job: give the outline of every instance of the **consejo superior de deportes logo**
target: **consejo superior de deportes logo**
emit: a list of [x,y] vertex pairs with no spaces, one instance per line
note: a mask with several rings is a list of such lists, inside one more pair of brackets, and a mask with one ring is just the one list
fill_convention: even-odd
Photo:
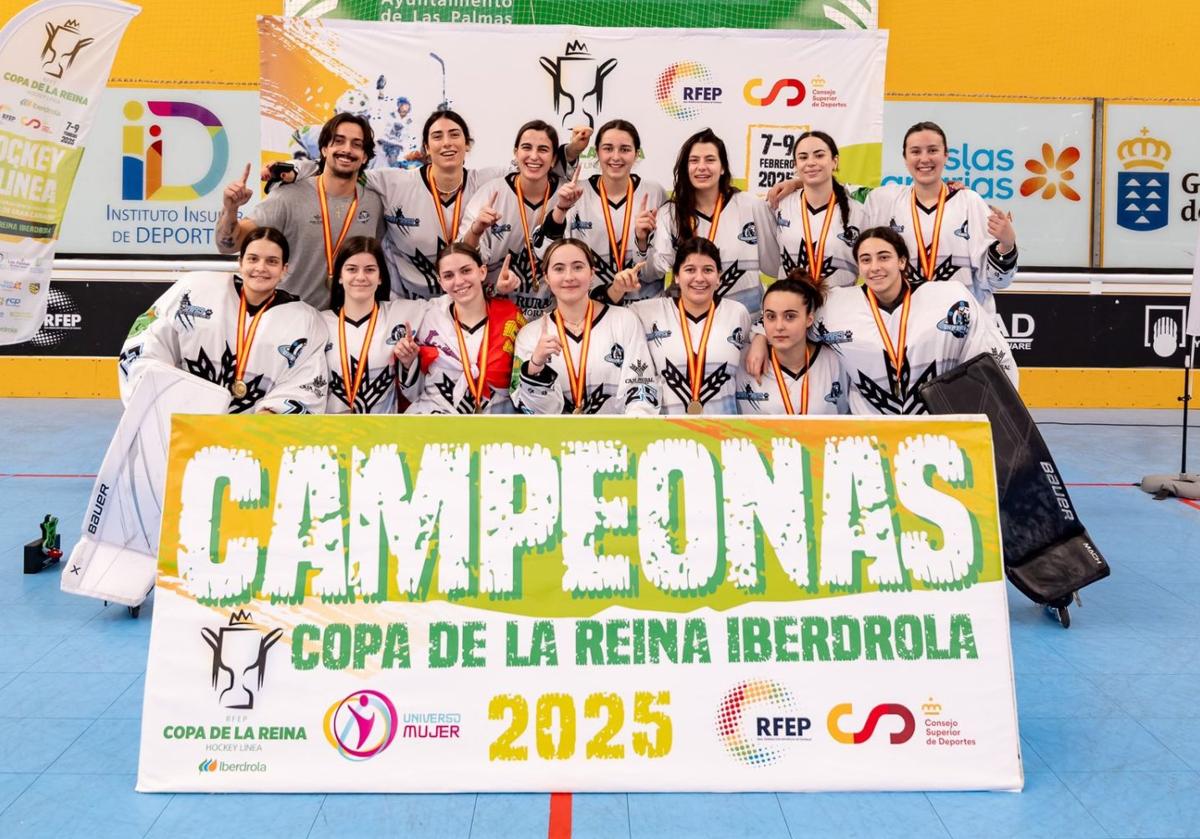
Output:
[[828,731],[835,741],[849,745],[862,744],[871,739],[880,723],[885,717],[896,717],[902,722],[899,731],[892,731],[888,736],[892,745],[898,745],[908,742],[915,732],[915,719],[911,711],[903,705],[896,703],[884,703],[873,706],[861,728],[856,731],[846,731],[841,724],[842,720],[854,714],[852,703],[842,703],[831,709],[827,721]]

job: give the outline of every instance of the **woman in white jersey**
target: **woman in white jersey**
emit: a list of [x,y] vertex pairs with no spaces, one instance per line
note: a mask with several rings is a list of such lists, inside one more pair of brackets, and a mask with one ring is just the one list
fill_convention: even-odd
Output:
[[[698,237],[679,243],[672,268],[675,278],[668,295],[634,303],[630,307],[640,319],[663,389],[663,407],[666,414],[685,414],[731,415],[738,413],[735,395],[737,384],[736,377],[750,333],[750,318],[745,306],[735,300],[715,297],[721,274],[721,253],[710,240]],[[617,281],[622,283],[630,279],[635,269],[631,269]]]
[[[640,136],[635,126],[626,120],[615,119],[603,124],[594,136],[600,171],[581,184],[582,194],[568,212],[554,207],[545,226],[546,238],[555,239],[567,235],[585,242],[597,258],[593,298],[617,304],[659,296],[663,290],[662,275],[654,276],[649,255],[658,209],[664,202],[665,192],[659,184],[644,179],[632,172],[641,149]],[[614,276],[638,264],[644,266],[638,277],[637,287],[628,292],[613,286]]]
[[663,275],[673,266],[678,243],[697,236],[710,239],[719,249],[725,263],[716,295],[719,300],[728,297],[742,303],[754,320],[760,315],[763,286],[761,273],[773,279],[778,275],[779,261],[775,215],[765,202],[732,186],[727,152],[723,141],[708,128],[689,137],[680,150],[674,169],[673,200],[659,209],[653,243],[653,269]]
[[546,276],[555,300],[555,308],[524,327],[518,335],[513,369],[512,398],[518,409],[529,414],[659,414],[661,401],[655,370],[639,320],[631,311],[592,299],[589,294],[594,279],[593,254],[582,241],[567,238],[553,243],[545,253]]
[[918,393],[921,385],[983,352],[991,353],[1016,385],[1018,373],[1006,340],[1001,336],[991,314],[985,311],[962,284],[941,282],[914,283],[907,277],[908,251],[904,239],[890,227],[874,227],[862,232],[855,246],[855,257],[865,285],[832,289],[816,319],[816,335],[839,356],[850,383],[849,404],[852,414],[912,414],[929,413]]
[[787,277],[772,284],[764,294],[762,325],[768,345],[766,371],[762,377],[753,377],[743,370],[738,371],[737,398],[739,413],[751,415],[767,414],[810,415],[848,413],[847,392],[848,384],[835,351],[809,336],[815,313],[824,305],[826,290],[823,279],[814,279],[804,270],[797,268]]
[[931,122],[919,122],[908,129],[903,142],[904,161],[912,178],[912,185],[889,184],[872,191],[865,202],[867,224],[873,226],[888,225],[902,235],[912,255],[907,276],[914,281],[956,280],[966,286],[987,312],[995,313],[994,292],[1011,284],[1017,269],[1016,233],[1007,214],[989,205],[972,189],[949,190],[941,178],[948,158],[946,135],[939,126]]
[[487,272],[477,249],[458,241],[447,246],[438,257],[439,277],[444,294],[429,302],[420,328],[416,329],[420,371],[416,381],[405,382],[404,394],[413,403],[406,413],[437,414],[513,413],[513,408],[507,394],[512,373],[514,341],[525,320],[512,301],[488,297],[484,284]]
[[355,236],[346,241],[335,259],[329,310],[321,312],[329,337],[325,350],[330,373],[326,413],[395,413],[397,405],[397,375],[403,380],[414,381],[418,371],[415,363],[417,351],[413,336],[420,327],[426,305],[424,301],[389,300],[390,282],[381,247],[376,239]]

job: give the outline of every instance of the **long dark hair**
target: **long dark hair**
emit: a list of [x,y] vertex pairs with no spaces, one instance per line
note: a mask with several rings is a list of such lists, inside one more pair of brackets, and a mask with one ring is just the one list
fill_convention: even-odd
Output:
[[767,297],[774,293],[790,292],[799,295],[804,299],[808,314],[813,314],[824,304],[826,293],[825,284],[823,278],[812,279],[809,273],[805,269],[795,268],[783,279],[778,280],[767,287],[762,301],[765,308]]
[[693,237],[680,242],[675,251],[672,271],[676,279],[666,291],[667,295],[677,300],[681,292],[678,275],[686,259],[692,255],[700,255],[712,259],[716,266],[718,273],[722,270],[722,262],[719,248],[709,239],[702,237]]
[[[850,239],[850,222],[849,197],[843,185],[838,181],[837,176],[832,176],[832,187],[836,202],[841,214],[843,225],[843,235],[848,242]],[[796,139],[794,148],[798,151],[799,143],[806,138],[813,137],[824,143],[827,147],[832,157],[839,157],[838,147],[832,136],[821,130],[810,130],[800,134]],[[806,212],[806,207],[801,209]]]
[[346,112],[342,112],[335,115],[323,125],[318,138],[319,159],[318,164],[318,173],[323,172],[325,164],[325,156],[322,150],[326,148],[331,144],[338,129],[342,124],[349,123],[359,126],[363,135],[363,144],[365,159],[359,171],[364,171],[375,156],[375,140],[373,130],[368,119],[358,115]]
[[718,191],[722,200],[726,200],[737,191],[731,185],[731,176],[727,151],[724,142],[709,128],[705,128],[688,138],[681,148],[674,167],[674,187],[673,202],[675,210],[677,233],[679,240],[695,237],[695,228],[696,194],[688,176],[688,162],[692,148],[701,143],[713,144],[717,149],[719,160],[723,171],[718,183]]
[[287,240],[282,231],[273,227],[257,227],[244,237],[239,252],[239,262],[244,257],[248,247],[252,242],[260,240],[267,240],[279,246],[282,252],[282,260],[285,265],[289,262],[290,248]]
[[429,134],[433,124],[439,120],[444,119],[451,121],[461,128],[466,142],[467,148],[470,149],[474,141],[467,123],[463,117],[455,111],[447,109],[433,111],[427,118],[422,129],[422,150],[427,149],[429,140]]
[[330,294],[330,309],[335,312],[340,311],[345,301],[345,290],[341,283],[342,270],[349,259],[358,254],[367,253],[373,256],[379,268],[380,284],[376,287],[374,297],[377,303],[389,301],[391,290],[390,279],[382,249],[379,242],[372,237],[356,236],[347,239],[335,258]]

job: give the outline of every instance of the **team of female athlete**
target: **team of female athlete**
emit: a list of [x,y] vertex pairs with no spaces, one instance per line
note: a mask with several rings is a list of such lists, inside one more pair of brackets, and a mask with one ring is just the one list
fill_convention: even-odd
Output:
[[425,158],[419,169],[369,169],[360,189],[378,192],[386,209],[380,237],[348,236],[359,188],[339,230],[323,218],[329,307],[322,312],[285,291],[290,245],[280,229],[257,226],[241,239],[236,274],[195,274],[178,281],[135,325],[121,355],[122,388],[133,387],[141,364],[155,358],[228,388],[231,412],[634,414],[900,414],[925,412],[917,387],[980,353],[991,353],[1015,383],[1017,368],[994,320],[993,292],[1011,283],[1018,261],[1011,220],[972,191],[943,183],[947,137],[935,123],[917,123],[904,136],[903,155],[912,183],[851,192],[835,177],[839,161],[837,141],[822,131],[804,131],[794,143],[794,177],[764,200],[733,187],[725,143],[707,128],[689,137],[678,152],[669,190],[636,174],[642,139],[633,123],[615,118],[592,134],[600,172],[584,179],[568,166],[555,129],[541,120],[524,124],[515,137],[512,169],[469,170],[465,164],[473,140],[466,119],[451,110],[431,113],[421,132]]

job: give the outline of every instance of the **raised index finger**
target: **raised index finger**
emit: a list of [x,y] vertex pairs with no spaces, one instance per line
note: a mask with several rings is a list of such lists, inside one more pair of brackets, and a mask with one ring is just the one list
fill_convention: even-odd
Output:
[[240,183],[242,187],[246,187],[251,170],[252,163],[247,163],[244,170]]
[[648,209],[648,194],[643,196],[643,200],[641,204],[641,212],[645,213]]
[[582,163],[577,163],[577,164],[572,175],[571,182],[573,184],[577,184],[579,179],[580,172],[582,167]]
[[511,253],[507,253],[503,262],[500,273],[503,274],[509,271],[510,264],[511,258]]
[[498,198],[498,191],[493,191],[488,203],[489,208],[494,206]]

